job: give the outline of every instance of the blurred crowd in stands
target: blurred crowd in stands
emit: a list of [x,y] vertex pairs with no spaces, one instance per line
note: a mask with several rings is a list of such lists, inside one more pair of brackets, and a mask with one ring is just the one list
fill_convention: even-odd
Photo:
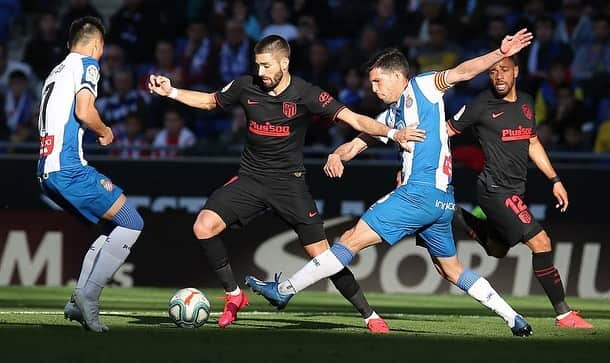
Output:
[[[170,157],[178,154],[215,155],[240,147],[246,137],[246,119],[242,108],[205,112],[183,107],[173,101],[148,94],[146,87],[147,75],[155,73],[170,77],[174,86],[205,91],[218,90],[233,79],[254,70],[252,49],[257,39],[270,34],[278,34],[290,41],[292,47],[291,72],[325,89],[356,111],[374,116],[384,108],[372,93],[362,65],[374,53],[388,46],[398,46],[409,58],[412,73],[451,68],[461,61],[497,48],[503,36],[524,27],[533,30],[536,39],[519,57],[520,69],[518,88],[534,95],[538,136],[549,151],[610,152],[610,0],[574,0],[480,1],[474,0],[184,0],[108,0],[102,1],[0,0],[0,142],[38,142],[37,122],[41,84],[52,68],[65,57],[68,28],[73,19],[86,15],[100,16],[107,28],[105,51],[100,63],[101,76],[96,104],[105,122],[114,129],[117,147],[108,153],[128,158],[153,158]],[[354,136],[353,131],[324,119],[315,119],[306,139],[306,146],[332,148]],[[445,96],[447,118],[489,85],[487,73],[453,88]],[[472,141],[466,135],[454,144],[467,144]],[[87,135],[84,142],[95,142],[95,135]],[[0,147],[0,153],[11,152],[10,146]],[[161,146],[158,151],[147,146]]]

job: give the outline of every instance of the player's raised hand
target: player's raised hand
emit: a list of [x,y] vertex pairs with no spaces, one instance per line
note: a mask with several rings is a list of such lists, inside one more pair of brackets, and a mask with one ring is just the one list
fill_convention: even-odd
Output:
[[168,96],[170,93],[172,88],[170,79],[163,76],[151,74],[149,77],[148,88],[150,93],[155,93],[161,96]]
[[339,155],[335,154],[329,154],[327,161],[323,168],[326,175],[332,178],[339,178],[343,175],[344,166],[341,160]]
[[512,35],[508,35],[504,37],[500,46],[500,51],[504,56],[508,57],[513,55],[517,53],[522,49],[531,44],[534,35],[525,28],[523,28],[516,33]]
[[98,142],[101,146],[105,146],[109,145],[113,142],[114,138],[114,136],[111,128],[110,127],[106,127],[104,133],[97,138]]
[[404,128],[399,130],[394,134],[393,139],[396,142],[405,150],[409,152],[411,151],[411,147],[407,143],[411,141],[417,142],[421,142],[425,140],[425,130],[419,129]]
[[566,190],[561,182],[556,182],[553,186],[553,193],[558,202],[555,207],[560,209],[561,212],[565,212],[567,210],[569,202],[568,198],[568,194]]

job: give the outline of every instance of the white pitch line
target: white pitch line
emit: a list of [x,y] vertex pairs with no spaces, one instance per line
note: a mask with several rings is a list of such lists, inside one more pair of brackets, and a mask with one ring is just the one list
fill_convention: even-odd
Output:
[[[346,313],[324,312],[279,312],[257,311],[247,311],[238,313],[241,316],[255,316],[278,315],[309,316],[337,316],[350,315]],[[123,311],[101,311],[99,315],[109,315],[146,316],[166,316],[166,313],[145,312]],[[0,311],[0,315],[63,315],[63,311]],[[413,317],[422,316],[422,314],[386,313],[382,317],[389,318]],[[475,318],[477,319],[483,317],[478,315],[445,315],[448,317],[471,318]],[[210,316],[219,316],[221,313],[211,313]],[[423,314],[424,315],[436,315],[434,314]]]

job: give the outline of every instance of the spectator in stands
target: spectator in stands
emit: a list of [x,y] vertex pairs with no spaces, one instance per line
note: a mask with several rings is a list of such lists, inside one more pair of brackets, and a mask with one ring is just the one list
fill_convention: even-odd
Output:
[[0,93],[7,92],[9,84],[9,77],[14,71],[18,70],[25,74],[27,78],[30,85],[34,83],[33,75],[30,66],[24,63],[8,59],[8,50],[4,44],[0,42]]
[[13,18],[21,13],[21,1],[17,0],[5,0],[0,2],[0,43],[5,43],[9,38],[10,28],[10,24]]
[[110,23],[110,30],[107,39],[112,42],[120,45],[126,53],[128,60],[132,63],[144,63],[152,58],[155,41],[159,38],[159,33],[158,14],[154,13],[155,8],[142,0],[123,0],[123,6],[117,10],[111,18]]
[[35,106],[35,97],[32,91],[29,89],[27,75],[22,71],[17,69],[11,72],[9,76],[9,86],[3,109],[6,121],[6,126],[10,134],[13,135],[21,133],[24,128],[29,131],[30,127],[30,121],[33,107]]
[[347,106],[356,112],[359,112],[358,107],[364,96],[364,92],[361,87],[362,83],[362,76],[357,67],[351,67],[345,74],[344,82],[345,86],[339,91],[338,96],[339,101]]
[[420,47],[417,58],[416,58],[422,71],[445,69],[453,68],[457,64],[461,54],[460,47],[448,41],[448,31],[445,24],[437,19],[429,22],[428,30],[429,36],[429,40],[425,46]]
[[90,0],[70,0],[70,3],[66,11],[61,18],[60,33],[60,37],[64,42],[67,41],[70,26],[74,20],[87,16],[92,16],[100,19],[104,19],[103,18],[95,6],[91,4]]
[[592,40],[593,27],[589,15],[586,15],[582,0],[563,0],[563,5],[561,9],[560,15],[555,32],[555,37],[562,42],[569,44],[576,53],[581,46],[588,45]]
[[594,146],[594,153],[610,153],[610,120],[602,122],[598,130],[598,131]]
[[572,75],[575,80],[583,82],[585,84],[587,95],[595,97],[603,97],[610,84],[610,24],[608,18],[602,15],[597,15],[593,21],[594,25],[593,42],[587,45],[583,45],[577,51],[572,66]]
[[[5,112],[0,112],[0,139],[1,141],[5,141],[9,139],[10,134],[6,121],[6,116]],[[5,95],[0,90],[0,106],[4,106],[5,104]],[[2,149],[0,149],[0,154],[2,153]]]
[[535,37],[531,46],[525,49],[524,59],[526,67],[524,72],[531,83],[537,84],[541,81],[549,78],[549,71],[553,62],[560,62],[568,67],[571,63],[572,59],[572,52],[569,45],[553,38],[555,23],[552,17],[545,15],[538,18],[535,22]]
[[566,128],[571,127],[580,129],[587,119],[584,108],[583,103],[577,99],[573,87],[569,84],[564,83],[557,88],[557,107],[550,110],[547,123],[553,128],[554,132],[560,135],[564,134]]
[[334,95],[336,95],[338,90],[337,88],[341,81],[341,76],[331,65],[327,47],[322,41],[316,41],[310,46],[308,54],[308,63],[306,67],[298,72],[294,71],[304,79],[316,85]]
[[134,113],[138,113],[145,117],[149,116],[146,111],[150,100],[149,94],[134,87],[133,76],[132,72],[130,68],[124,67],[117,70],[114,75],[114,84],[115,92],[108,97],[101,98],[97,103],[98,108],[105,123],[110,126],[115,127],[124,123],[128,115]]
[[573,89],[576,100],[583,101],[583,90],[579,87],[571,82],[569,76],[569,70],[561,60],[556,60],[550,65],[550,69],[546,72],[548,75],[547,79],[542,82],[539,87],[535,97],[535,109],[536,119],[538,123],[543,123],[547,122],[550,115],[559,105],[558,89],[563,85],[569,85]]
[[143,122],[141,117],[136,113],[131,113],[126,118],[125,123],[113,128],[113,130],[115,137],[112,154],[123,158],[134,159],[139,159],[149,155],[149,151],[148,149],[149,143],[143,131]]
[[209,36],[206,26],[203,21],[195,20],[188,25],[186,45],[180,53],[182,58],[183,79],[185,83],[185,87],[198,88],[204,90],[209,90],[214,88],[218,83],[218,62],[219,52],[217,43]]
[[98,98],[110,96],[115,92],[114,85],[114,75],[118,69],[127,67],[125,60],[125,55],[123,50],[119,45],[111,43],[106,43],[103,55],[100,61],[100,66],[101,76],[98,85]]
[[402,34],[400,27],[396,4],[394,0],[377,0],[374,9],[374,14],[368,24],[375,28],[379,34],[384,34],[382,42],[383,46],[394,46],[399,40],[399,38]]
[[160,148],[153,151],[153,155],[161,158],[178,156],[180,151],[196,144],[196,137],[185,125],[182,116],[178,110],[174,109],[168,109],[164,115],[164,127],[157,135],[153,143],[153,148]]
[[261,28],[260,24],[258,20],[249,10],[247,2],[243,0],[234,0],[231,5],[231,15],[232,20],[236,21],[242,24],[244,30],[247,36],[251,39],[255,41],[259,40],[261,36]]
[[251,59],[252,55],[252,43],[244,31],[242,23],[235,20],[230,20],[226,23],[225,40],[221,45],[219,62],[220,75],[222,83],[227,83],[241,76],[250,72]]
[[281,0],[274,0],[272,3],[270,12],[272,23],[264,28],[263,27],[261,38],[270,35],[278,35],[290,42],[294,40],[298,37],[298,28],[290,22],[291,15],[290,10],[286,2]]
[[419,48],[427,45],[430,40],[430,22],[437,20],[442,19],[444,0],[422,0],[419,11],[413,14],[413,15],[407,22],[406,36],[403,39],[403,46],[407,48],[409,57],[416,57]]
[[291,61],[290,66],[294,71],[296,73],[302,72],[308,65],[308,60],[307,60],[310,48],[313,43],[318,40],[318,35],[319,31],[317,23],[314,17],[310,15],[303,15],[299,17],[298,24],[298,37],[294,41],[290,42],[291,52]]
[[159,74],[170,78],[177,88],[183,86],[182,74],[183,75],[182,69],[176,60],[174,46],[172,42],[168,40],[161,40],[157,42],[155,50],[155,64],[151,66],[146,67],[145,71],[140,74],[139,86],[142,91],[147,91],[147,85],[149,74]]
[[345,71],[350,68],[355,67],[360,67],[367,62],[369,58],[381,50],[380,34],[371,26],[366,26],[362,31],[357,41],[350,44],[339,52],[338,59],[338,69]]
[[220,135],[219,140],[225,147],[233,145],[243,145],[245,142],[247,131],[247,120],[246,115],[244,110],[242,106],[239,106],[231,108],[231,119],[230,121],[231,127],[224,132]]
[[50,11],[47,11],[40,14],[38,21],[36,32],[28,43],[25,49],[23,60],[31,66],[34,73],[39,80],[44,80],[49,74],[53,67],[61,62],[67,52],[65,39],[59,36],[58,31],[58,24],[56,14]]

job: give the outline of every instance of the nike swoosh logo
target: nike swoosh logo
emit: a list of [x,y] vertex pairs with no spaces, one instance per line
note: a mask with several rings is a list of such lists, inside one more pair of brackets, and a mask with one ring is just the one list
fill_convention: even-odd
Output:
[[497,113],[492,113],[492,118],[494,119],[498,117],[499,117],[504,114],[504,112],[501,112]]
[[311,218],[317,215],[317,212],[309,212],[308,214],[310,218]]
[[251,100],[252,99],[247,99],[247,104],[250,105],[255,105],[259,103],[259,102]]

